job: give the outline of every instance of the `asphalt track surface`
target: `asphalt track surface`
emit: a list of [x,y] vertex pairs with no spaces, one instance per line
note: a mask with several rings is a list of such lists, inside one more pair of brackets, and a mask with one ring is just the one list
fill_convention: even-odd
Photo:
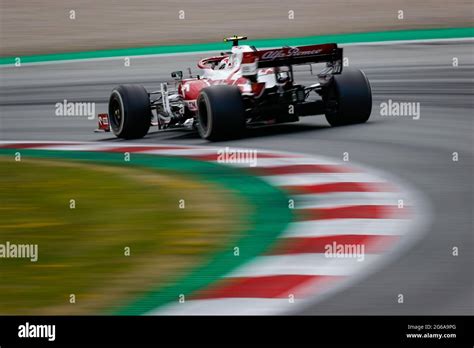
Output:
[[[305,309],[304,314],[445,314],[473,314],[474,308],[472,267],[474,258],[473,245],[473,201],[474,133],[473,114],[474,70],[474,41],[453,41],[383,45],[346,46],[345,53],[351,66],[363,68],[371,82],[373,93],[373,115],[367,124],[330,129],[324,117],[301,118],[301,122],[253,130],[243,139],[210,144],[199,138],[196,133],[176,130],[150,134],[137,142],[160,144],[167,143],[240,147],[297,152],[342,158],[344,152],[348,152],[352,161],[387,172],[410,184],[422,195],[427,203],[431,223],[425,237],[394,262],[355,285]],[[38,140],[119,141],[109,134],[93,133],[97,121],[81,117],[55,117],[55,104],[64,100],[98,103],[96,112],[105,112],[109,93],[115,85],[123,83],[139,83],[151,90],[158,89],[158,81],[169,80],[170,71],[194,67],[197,59],[207,54],[132,58],[130,67],[125,67],[122,59],[70,62],[51,64],[0,68],[1,81],[0,92],[0,140]],[[421,118],[380,116],[380,104],[389,100],[420,102]],[[297,81],[307,84],[314,83],[308,72],[298,71]],[[397,303],[397,294],[404,294],[404,304]],[[452,152],[459,152],[459,161],[453,163]],[[459,256],[452,256],[452,247],[459,247]],[[452,62],[454,57],[458,58],[459,66],[453,67]]]

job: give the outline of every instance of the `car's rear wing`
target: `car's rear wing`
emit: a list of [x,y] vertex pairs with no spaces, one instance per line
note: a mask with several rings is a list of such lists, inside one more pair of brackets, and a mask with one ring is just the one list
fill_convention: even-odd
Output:
[[254,73],[255,69],[276,67],[281,66],[288,66],[301,64],[326,63],[332,68],[332,73],[335,74],[342,72],[342,63],[343,49],[338,47],[337,44],[331,43],[332,44],[310,45],[306,46],[286,47],[249,52],[245,52],[243,56],[244,74],[245,75]]
[[342,62],[342,58],[343,50],[336,45],[338,44],[323,44],[319,45],[314,45],[290,47],[284,47],[277,49],[260,50],[256,52],[258,59],[258,67],[261,68],[281,66],[327,62],[333,63]]

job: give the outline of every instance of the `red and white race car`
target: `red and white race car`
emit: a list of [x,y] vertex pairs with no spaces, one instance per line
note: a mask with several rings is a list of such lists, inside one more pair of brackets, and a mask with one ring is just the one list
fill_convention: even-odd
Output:
[[[99,114],[99,129],[112,132],[119,138],[131,139],[144,137],[152,125],[157,126],[159,130],[177,127],[196,128],[203,139],[216,140],[238,137],[242,135],[246,128],[285,122],[298,121],[301,116],[325,114],[329,123],[334,126],[366,122],[370,116],[372,105],[371,87],[367,78],[361,70],[351,69],[342,69],[342,49],[335,44],[327,44],[259,50],[252,46],[238,44],[247,37],[235,36],[224,40],[233,43],[231,51],[200,60],[197,65],[203,71],[202,75],[183,79],[183,71],[175,71],[170,75],[176,80],[174,88],[170,88],[168,83],[161,83],[158,91],[149,92],[141,85],[120,85],[113,90],[109,99],[108,114]],[[294,82],[293,66],[305,64],[311,66],[319,63],[324,63],[322,70],[314,76],[314,84],[304,86]]]

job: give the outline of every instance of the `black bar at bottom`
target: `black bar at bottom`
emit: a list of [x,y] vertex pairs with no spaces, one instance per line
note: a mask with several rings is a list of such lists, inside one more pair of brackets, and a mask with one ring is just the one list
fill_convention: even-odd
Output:
[[[126,344],[136,346],[148,344],[184,344],[190,346],[198,344],[255,344],[260,345],[277,343],[292,346],[300,345],[367,344],[382,344],[424,346],[444,345],[449,347],[462,345],[472,347],[473,339],[473,316],[291,316],[219,317],[215,316],[203,317],[193,317],[145,316],[141,317],[85,316],[0,316],[0,348],[7,348],[13,346],[61,346],[73,344],[116,344]],[[33,334],[43,332],[47,336],[46,327],[35,327],[31,329],[32,325],[55,325],[55,336],[53,342],[51,334],[47,337],[18,337],[21,329],[24,336],[28,327]]]

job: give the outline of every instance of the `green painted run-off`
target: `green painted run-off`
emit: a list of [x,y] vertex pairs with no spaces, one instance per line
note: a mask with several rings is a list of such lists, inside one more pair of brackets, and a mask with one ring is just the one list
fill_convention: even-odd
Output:
[[[348,43],[377,42],[383,41],[444,39],[461,38],[472,38],[474,31],[473,27],[459,28],[429,29],[387,31],[340,34],[300,37],[267,39],[251,40],[247,43],[260,48],[276,47],[286,45],[305,45],[332,42],[341,44]],[[60,61],[107,58],[166,54],[189,53],[196,52],[228,50],[230,44],[222,42],[216,43],[210,43],[179,45],[156,46],[102,50],[38,55],[34,55],[14,57],[0,57],[0,65],[15,65],[16,59],[20,59],[21,64]]]

